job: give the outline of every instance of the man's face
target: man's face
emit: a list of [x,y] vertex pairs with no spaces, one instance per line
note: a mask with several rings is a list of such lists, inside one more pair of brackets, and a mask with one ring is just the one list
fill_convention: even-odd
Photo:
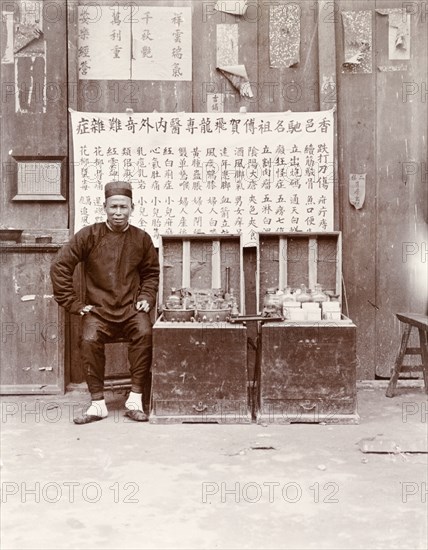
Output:
[[113,229],[119,231],[125,228],[128,224],[129,218],[132,213],[134,208],[131,200],[129,197],[122,195],[113,195],[115,196],[108,197],[104,205],[104,208],[107,216],[107,220]]

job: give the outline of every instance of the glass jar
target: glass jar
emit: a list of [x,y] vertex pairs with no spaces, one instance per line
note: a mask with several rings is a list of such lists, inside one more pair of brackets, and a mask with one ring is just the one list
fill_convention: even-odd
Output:
[[296,300],[296,295],[292,292],[292,288],[288,286],[284,289],[282,297],[282,303],[289,302],[295,302]]
[[310,302],[312,301],[312,297],[310,292],[304,284],[300,284],[300,292],[296,293],[296,301],[303,303],[306,302]]
[[280,307],[279,299],[280,297],[276,292],[276,288],[270,288],[266,290],[266,292],[263,301],[263,315],[275,315],[279,313]]
[[181,297],[179,292],[180,291],[174,288],[171,288],[171,295],[167,297],[166,304],[165,304],[167,309],[181,309]]
[[319,303],[329,301],[329,299],[328,295],[323,292],[322,287],[320,284],[316,284],[314,290],[312,294],[312,300]]

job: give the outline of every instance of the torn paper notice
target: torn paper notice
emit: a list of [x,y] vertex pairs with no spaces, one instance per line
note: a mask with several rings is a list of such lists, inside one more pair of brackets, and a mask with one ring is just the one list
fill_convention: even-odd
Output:
[[3,54],[1,60],[1,64],[8,64],[14,62],[13,54],[14,28],[14,19],[13,12],[2,12],[1,26],[2,44],[2,48]]
[[346,11],[342,12],[344,44],[344,59],[342,72],[359,73],[372,73],[372,16],[371,11],[366,10],[364,11]]
[[288,68],[297,65],[300,61],[300,7],[295,3],[279,6],[271,6],[269,17],[269,39],[270,67],[277,68],[285,67]]
[[389,59],[410,60],[410,23],[411,17],[410,13],[406,13],[405,10],[397,9],[393,10],[390,10],[389,17],[389,50]]
[[362,208],[365,199],[366,181],[366,174],[365,173],[361,174],[349,174],[349,202],[357,209]]
[[43,34],[40,28],[36,25],[25,25],[21,24],[17,26],[16,33],[14,39],[14,53],[18,52],[27,46],[35,40],[41,38]]
[[207,93],[207,112],[224,112],[224,94],[222,93]]
[[215,8],[217,11],[221,11],[227,13],[237,15],[244,15],[247,9],[248,4],[248,0],[218,0],[216,3]]
[[238,65],[238,24],[218,24],[216,30],[217,54],[217,66],[223,66]]
[[408,67],[406,64],[400,63],[402,64],[394,65],[382,65],[378,66],[378,70],[382,72],[391,72],[408,71]]
[[216,67],[232,84],[240,93],[244,97],[252,98],[253,95],[247,73],[244,65],[237,65],[233,66],[228,66]]

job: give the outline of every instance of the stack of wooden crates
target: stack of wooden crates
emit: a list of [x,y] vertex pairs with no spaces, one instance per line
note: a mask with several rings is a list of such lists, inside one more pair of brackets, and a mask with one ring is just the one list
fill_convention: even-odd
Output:
[[[260,327],[258,393],[258,421],[262,423],[295,423],[300,422],[353,424],[359,421],[356,405],[356,327],[351,320],[342,314],[340,320],[300,321],[285,321],[278,323],[265,323]],[[317,282],[322,288],[337,295],[342,306],[341,232],[336,232],[322,233],[260,233],[258,251],[258,306],[261,311],[263,297],[268,288],[298,288],[303,284],[312,290]]]
[[[201,422],[224,423],[251,423],[251,412],[249,400],[247,364],[247,328],[241,324],[232,324],[225,321],[217,322],[167,322],[160,316],[153,328],[152,396],[150,423],[172,423]],[[160,237],[159,255],[161,270],[158,302],[163,305],[172,288],[195,288],[199,289],[226,288],[226,267],[230,270],[230,287],[234,289],[238,301],[240,314],[245,312],[244,287],[241,239],[239,235],[205,235],[183,236],[172,235]]]

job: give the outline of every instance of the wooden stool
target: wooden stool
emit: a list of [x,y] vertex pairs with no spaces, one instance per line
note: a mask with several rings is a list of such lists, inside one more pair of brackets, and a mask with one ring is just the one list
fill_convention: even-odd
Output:
[[[420,314],[397,313],[396,316],[405,325],[400,347],[395,363],[391,378],[386,393],[386,397],[393,397],[396,386],[400,373],[405,372],[423,371],[425,390],[428,394],[428,342],[427,338],[428,330],[428,316]],[[403,366],[403,360],[406,355],[420,355],[422,359],[422,365],[408,366]],[[418,328],[419,336],[420,348],[407,347],[412,328]]]

